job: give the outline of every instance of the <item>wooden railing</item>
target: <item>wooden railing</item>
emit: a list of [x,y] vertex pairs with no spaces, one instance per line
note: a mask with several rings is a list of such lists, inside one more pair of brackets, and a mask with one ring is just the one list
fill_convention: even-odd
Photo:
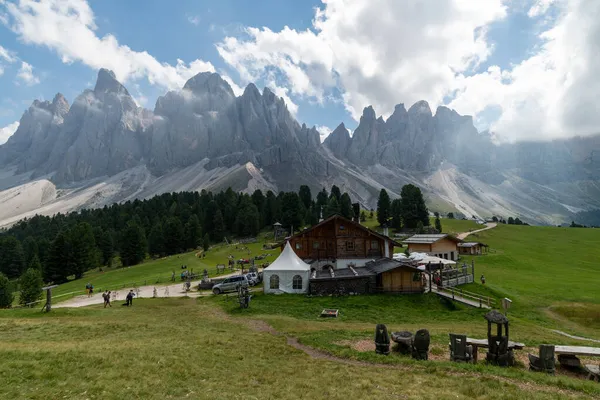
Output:
[[480,307],[483,303],[484,304],[490,307],[495,307],[495,299],[488,296],[479,295],[479,294],[468,291],[462,289],[452,288],[445,288],[441,290],[448,292],[453,296],[453,300],[455,296],[457,296],[472,300],[479,302]]

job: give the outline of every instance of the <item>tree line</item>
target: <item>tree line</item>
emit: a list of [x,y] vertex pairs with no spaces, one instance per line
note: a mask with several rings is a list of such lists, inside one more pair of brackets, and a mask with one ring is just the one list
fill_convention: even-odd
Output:
[[[411,184],[402,186],[400,198],[391,200],[389,195],[385,189],[381,189],[377,204],[377,219],[380,226],[387,226],[397,230],[401,229],[423,231],[424,228],[430,226],[429,212],[425,204],[424,198],[420,188]],[[441,226],[438,213],[436,223],[436,229],[438,225],[441,232]]]
[[115,259],[126,267],[140,263],[147,257],[163,257],[202,247],[207,250],[211,243],[222,242],[224,238],[256,236],[261,230],[279,222],[285,227],[299,229],[305,225],[317,223],[321,217],[326,218],[336,213],[350,219],[355,217],[351,197],[334,185],[329,193],[324,188],[314,196],[308,186],[302,185],[298,192],[275,192],[256,190],[252,194],[236,193],[230,188],[217,194],[208,191],[171,193],[161,195],[145,200],[136,200],[95,209],[87,209],[67,214],[57,214],[51,217],[38,215],[20,222],[0,234],[0,272],[12,281],[30,269],[40,272],[44,282],[65,283],[70,277],[81,278],[85,272],[97,267],[112,266]]

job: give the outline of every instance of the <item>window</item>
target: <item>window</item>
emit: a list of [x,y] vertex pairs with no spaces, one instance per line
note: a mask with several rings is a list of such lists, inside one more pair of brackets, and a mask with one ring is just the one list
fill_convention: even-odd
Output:
[[271,275],[269,285],[270,289],[279,289],[279,276],[277,275]]
[[302,290],[302,277],[299,275],[295,275],[293,278],[293,289],[296,290]]
[[346,244],[346,250],[349,251],[354,251],[355,249],[355,243],[352,241],[347,241]]
[[313,242],[313,249],[319,249],[320,245],[319,247],[320,243],[318,241],[314,241],[316,242]]
[[377,250],[379,249],[379,245],[378,241],[374,240],[372,241],[371,242],[371,249],[373,250]]
[[296,242],[295,247],[298,251],[300,248],[301,250],[302,246],[300,242]]

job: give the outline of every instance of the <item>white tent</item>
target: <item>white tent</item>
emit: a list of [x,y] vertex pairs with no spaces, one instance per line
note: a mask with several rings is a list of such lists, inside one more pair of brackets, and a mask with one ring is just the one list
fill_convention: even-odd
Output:
[[397,260],[408,259],[416,261],[420,265],[424,265],[429,263],[434,264],[454,265],[457,263],[454,261],[445,259],[433,256],[428,255],[427,253],[412,252],[408,258],[404,253],[397,253],[393,254],[393,258]]
[[264,293],[306,293],[308,290],[310,271],[310,265],[306,263],[298,257],[288,242],[280,255],[273,263],[263,270]]

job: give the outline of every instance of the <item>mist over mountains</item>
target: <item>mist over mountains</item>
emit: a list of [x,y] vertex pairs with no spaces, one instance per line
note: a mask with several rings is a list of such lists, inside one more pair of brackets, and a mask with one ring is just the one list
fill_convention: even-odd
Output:
[[457,211],[469,216],[512,215],[533,223],[555,223],[568,220],[575,212],[600,208],[600,136],[576,138],[550,142],[524,142],[496,145],[488,133],[477,131],[470,116],[462,116],[447,107],[438,107],[434,114],[426,101],[420,101],[408,108],[400,103],[386,121],[371,107],[366,107],[352,137],[342,123],[321,144],[317,129],[299,123],[288,110],[284,101],[267,88],[260,92],[254,84],[248,85],[241,96],[236,97],[228,83],[215,73],[200,73],[189,80],[181,90],[171,91],[158,98],[153,111],[138,107],[132,97],[111,71],[100,69],[94,90],[84,90],[71,104],[59,93],[50,101],[35,101],[23,115],[18,129],[0,149],[0,226],[37,213],[51,214],[150,196],[168,191],[232,188],[237,191],[272,190],[294,190],[305,183],[315,191],[336,184],[368,208],[374,206],[380,189],[385,188],[395,197],[404,183],[415,183],[425,191],[430,208],[440,212]]

